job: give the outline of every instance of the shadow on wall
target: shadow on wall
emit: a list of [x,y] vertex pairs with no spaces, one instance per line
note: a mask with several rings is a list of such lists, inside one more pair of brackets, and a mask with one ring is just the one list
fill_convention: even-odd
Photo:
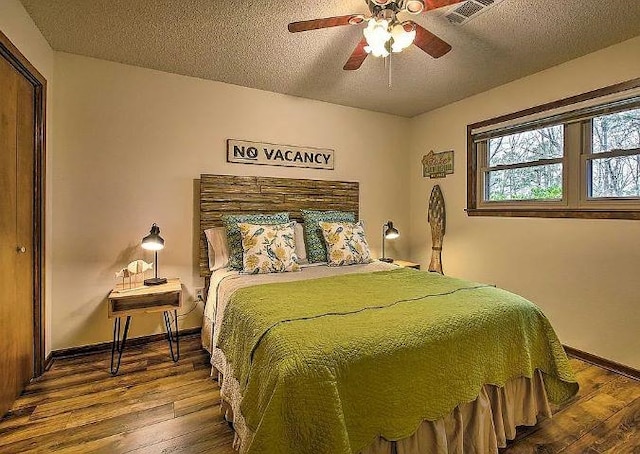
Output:
[[[74,345],[67,345],[67,341],[63,341],[63,345],[57,348],[65,348],[77,345],[86,345],[95,343],[94,339],[97,333],[100,339],[106,341],[112,339],[112,320],[108,319],[107,314],[108,310],[107,297],[110,291],[109,289],[104,295],[89,299],[70,314],[70,317],[76,319],[83,318],[83,322],[70,324],[76,327],[64,336],[68,339],[74,339]],[[88,333],[86,327],[93,327],[91,333]],[[87,312],[87,308],[92,308],[91,312]],[[95,329],[99,329],[99,333],[95,332]],[[92,340],[87,340],[89,336]]]
[[114,278],[115,273],[127,265],[127,264],[136,259],[136,255],[140,253],[140,245],[136,243],[137,244],[130,244],[124,249],[120,251],[114,261],[99,273],[100,278],[107,279],[107,277]]

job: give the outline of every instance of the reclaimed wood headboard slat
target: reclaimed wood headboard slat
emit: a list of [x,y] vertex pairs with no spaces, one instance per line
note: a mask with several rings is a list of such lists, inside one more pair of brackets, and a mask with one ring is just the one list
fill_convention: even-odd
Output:
[[302,221],[301,209],[352,211],[358,217],[359,213],[359,182],[352,182],[281,178],[201,174],[200,179],[200,231],[199,240],[200,257],[199,264],[201,276],[207,277],[211,274],[208,267],[208,252],[204,231],[209,228],[223,226],[222,219],[223,214],[289,212],[291,220]]

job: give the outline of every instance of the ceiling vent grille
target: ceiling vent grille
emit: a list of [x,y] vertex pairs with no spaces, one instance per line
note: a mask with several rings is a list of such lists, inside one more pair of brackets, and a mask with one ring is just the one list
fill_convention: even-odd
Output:
[[452,23],[461,25],[466,23],[484,12],[502,2],[504,0],[467,0],[458,4],[447,10],[443,9],[445,17]]

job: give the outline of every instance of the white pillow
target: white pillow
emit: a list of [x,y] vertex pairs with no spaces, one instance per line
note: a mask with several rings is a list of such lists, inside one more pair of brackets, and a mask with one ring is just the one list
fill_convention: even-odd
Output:
[[296,222],[294,226],[295,253],[298,258],[298,263],[307,263],[307,257],[305,244],[304,237],[304,233],[303,224]]
[[208,248],[209,267],[211,271],[227,267],[229,263],[229,251],[227,239],[226,228],[224,227],[215,227],[204,231],[207,240]]

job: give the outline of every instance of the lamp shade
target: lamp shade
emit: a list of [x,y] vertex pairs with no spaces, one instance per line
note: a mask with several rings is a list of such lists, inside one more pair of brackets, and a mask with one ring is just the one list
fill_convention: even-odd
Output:
[[365,52],[372,54],[377,57],[386,57],[390,54],[387,48],[387,44],[391,38],[391,34],[389,30],[389,22],[384,19],[370,19],[368,25],[363,32],[368,45],[364,47]]
[[399,237],[399,231],[393,226],[393,222],[392,221],[388,221],[385,225],[387,227],[384,234],[385,239],[394,239]]
[[408,47],[414,42],[416,34],[415,27],[411,26],[409,22],[402,24],[398,23],[393,26],[391,30],[391,34],[393,39],[393,42],[391,46],[393,52],[397,53],[402,51]]
[[154,223],[151,228],[149,235],[145,236],[142,241],[142,248],[155,251],[160,250],[164,248],[164,239],[159,235],[160,231],[159,227]]

